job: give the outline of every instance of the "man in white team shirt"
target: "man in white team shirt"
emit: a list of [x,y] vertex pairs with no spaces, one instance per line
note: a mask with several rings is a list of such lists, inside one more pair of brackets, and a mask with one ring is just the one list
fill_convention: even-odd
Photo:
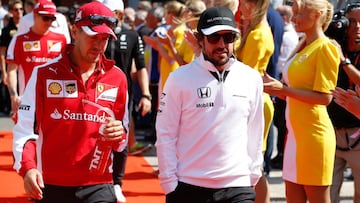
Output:
[[[71,42],[71,37],[69,31],[68,24],[65,16],[62,14],[58,12],[55,14],[56,20],[52,22],[52,24],[50,28],[51,31],[58,33],[64,34],[64,35],[68,44],[69,43]],[[28,31],[28,30],[34,23],[34,14],[35,13],[31,12],[22,17],[22,18],[18,26],[18,33],[20,34]],[[49,0],[38,0],[41,1],[51,1]]]
[[166,203],[252,203],[256,197],[253,188],[261,176],[261,169],[263,161],[262,149],[264,125],[263,108],[263,84],[260,74],[250,67],[236,60],[233,56],[234,42],[239,34],[232,11],[224,7],[210,7],[200,15],[196,37],[202,52],[194,61],[177,69],[171,73],[167,80],[159,102],[160,106],[157,114],[156,125],[157,138],[156,142],[160,183],[166,195]]

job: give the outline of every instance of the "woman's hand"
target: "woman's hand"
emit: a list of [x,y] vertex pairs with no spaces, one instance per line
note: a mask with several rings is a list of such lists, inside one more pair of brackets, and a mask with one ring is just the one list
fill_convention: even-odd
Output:
[[264,73],[263,80],[264,88],[264,92],[265,92],[271,95],[281,95],[282,92],[284,88],[284,84],[281,82],[272,77],[265,72]]

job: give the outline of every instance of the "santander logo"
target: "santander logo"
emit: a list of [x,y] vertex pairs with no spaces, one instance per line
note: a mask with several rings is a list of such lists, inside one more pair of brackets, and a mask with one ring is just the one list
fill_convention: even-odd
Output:
[[107,117],[110,117],[105,112],[101,112],[103,113],[99,115],[92,114],[85,112],[71,112],[71,111],[67,109],[65,110],[61,113],[57,110],[59,109],[55,109],[50,115],[51,118],[57,120],[65,120],[84,121],[89,121],[103,123],[105,122]]

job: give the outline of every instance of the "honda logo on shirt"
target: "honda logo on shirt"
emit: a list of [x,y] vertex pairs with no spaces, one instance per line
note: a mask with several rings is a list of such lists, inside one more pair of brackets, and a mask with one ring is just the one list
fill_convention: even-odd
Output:
[[207,98],[209,98],[211,95],[211,89],[208,87],[200,87],[202,88],[198,88],[197,91],[198,97],[202,99]]

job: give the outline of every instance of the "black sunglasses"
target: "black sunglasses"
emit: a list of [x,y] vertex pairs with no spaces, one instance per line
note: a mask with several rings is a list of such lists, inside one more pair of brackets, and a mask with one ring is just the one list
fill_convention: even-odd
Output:
[[103,16],[96,15],[92,15],[81,19],[78,21],[74,23],[78,25],[78,26],[93,25],[95,26],[104,24],[104,23],[109,27],[113,29],[117,26],[118,22],[118,21],[116,18]]
[[54,16],[40,15],[39,15],[42,19],[43,21],[48,22],[52,22],[56,20],[56,17]]
[[225,43],[227,44],[232,43],[236,40],[237,36],[238,35],[234,32],[230,32],[232,33],[219,34],[215,33],[210,35],[206,35],[207,39],[209,43],[214,44],[218,43],[221,37],[223,38],[224,42]]

